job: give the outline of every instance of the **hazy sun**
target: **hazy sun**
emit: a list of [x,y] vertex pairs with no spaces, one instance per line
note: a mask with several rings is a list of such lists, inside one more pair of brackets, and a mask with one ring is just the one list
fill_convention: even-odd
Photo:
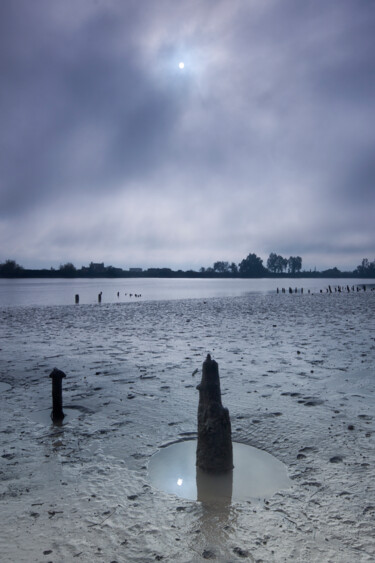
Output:
[[185,64],[183,63],[185,62],[179,62],[179,65],[178,65],[180,69],[184,69]]

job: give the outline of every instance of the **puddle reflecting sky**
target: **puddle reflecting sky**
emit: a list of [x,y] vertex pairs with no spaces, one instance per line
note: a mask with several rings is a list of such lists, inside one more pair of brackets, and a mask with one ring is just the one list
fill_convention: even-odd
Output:
[[233,443],[234,470],[224,474],[214,475],[208,474],[196,468],[196,440],[176,443],[162,449],[151,458],[149,465],[149,478],[152,485],[157,488],[186,499],[202,501],[221,501],[225,502],[256,499],[269,497],[280,490],[290,488],[292,484],[287,474],[286,466],[273,456],[263,451],[244,444]]

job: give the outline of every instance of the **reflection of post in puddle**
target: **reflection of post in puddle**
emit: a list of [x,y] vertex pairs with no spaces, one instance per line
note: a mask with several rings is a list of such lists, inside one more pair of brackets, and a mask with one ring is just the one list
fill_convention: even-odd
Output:
[[227,504],[230,505],[232,497],[233,483],[233,471],[228,471],[220,473],[212,473],[206,472],[197,467],[196,472],[197,494],[197,500],[201,502],[216,502],[223,506]]
[[[196,533],[199,529],[199,533],[195,535],[194,541],[191,545],[191,550],[199,555],[199,561],[206,559],[218,561],[233,561],[234,549],[237,533],[236,535],[238,513],[235,505],[224,501],[224,497],[220,497],[210,502],[203,501],[200,505],[199,515],[196,522]],[[247,553],[247,557],[246,561],[252,562],[254,561],[250,553]]]
[[201,503],[201,515],[199,519],[200,541],[201,556],[207,559],[225,558],[229,560],[231,555],[228,549],[230,530],[233,529],[233,517],[235,517],[235,508],[231,505],[233,485],[233,471],[228,471],[220,473],[208,473],[196,467],[197,500]]

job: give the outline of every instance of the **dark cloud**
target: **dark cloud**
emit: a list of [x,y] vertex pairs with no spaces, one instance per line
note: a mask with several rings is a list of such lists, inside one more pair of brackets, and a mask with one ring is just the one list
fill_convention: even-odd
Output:
[[[355,267],[363,256],[371,253],[375,232],[370,210],[374,202],[374,177],[375,21],[375,3],[362,0],[241,2],[213,1],[97,1],[3,0],[0,9],[0,120],[0,232],[4,244],[3,257],[14,256],[22,262],[54,259],[101,260],[154,265],[157,259],[172,266],[206,265],[216,259],[240,260],[247,252],[300,254],[319,267],[332,264]],[[177,67],[180,60],[186,61],[183,73]],[[54,226],[58,214],[59,230]]]
[[[117,53],[109,48],[116,36],[118,40],[127,35],[130,26],[125,15],[121,26],[115,15],[99,12],[82,25],[74,28],[69,25],[48,27],[49,22],[39,18],[37,11],[27,14],[31,17],[25,30],[26,14],[20,9],[15,19],[9,21],[9,45],[1,50],[3,74],[2,110],[3,136],[1,143],[8,156],[1,167],[4,180],[2,214],[21,212],[29,205],[37,204],[39,198],[54,197],[55,190],[73,191],[87,189],[93,192],[105,189],[107,181],[111,183],[141,175],[145,178],[157,168],[166,158],[173,128],[186,92],[179,92],[179,96],[170,88],[161,87],[142,64],[132,42],[121,44]],[[20,54],[19,42],[23,42],[24,48]]]

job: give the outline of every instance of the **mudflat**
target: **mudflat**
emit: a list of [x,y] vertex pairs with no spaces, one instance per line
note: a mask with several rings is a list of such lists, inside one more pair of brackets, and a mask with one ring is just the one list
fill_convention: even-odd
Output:
[[[373,529],[375,510],[374,392],[375,388],[375,291],[362,293],[251,295],[242,297],[63,306],[9,307],[0,309],[0,560],[5,562],[128,561],[266,561],[333,562],[372,561],[375,556]],[[268,452],[286,465],[293,486],[268,498],[233,502],[226,505],[186,500],[158,489],[149,482],[148,465],[152,455],[167,444],[196,437],[198,397],[196,387],[207,352],[219,363],[223,402],[230,412],[233,440]],[[63,406],[66,417],[61,425],[53,425],[49,415],[52,407],[50,371],[55,367],[67,373],[63,383]]]

